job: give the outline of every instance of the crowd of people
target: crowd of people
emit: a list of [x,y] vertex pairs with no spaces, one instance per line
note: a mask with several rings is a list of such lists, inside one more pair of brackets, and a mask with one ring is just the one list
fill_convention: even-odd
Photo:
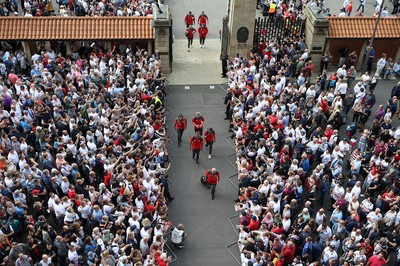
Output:
[[86,0],[61,0],[57,1],[45,0],[26,0],[21,2],[23,14],[19,14],[18,6],[20,2],[13,0],[5,0],[0,5],[0,16],[21,16],[30,17],[35,16],[39,17],[46,16],[138,16],[136,17],[152,15],[155,12],[164,13],[160,8],[162,1],[156,0],[130,1],[120,0],[113,1],[109,0],[92,0],[94,1]]
[[[3,41],[0,57],[0,126],[1,130],[0,161],[0,265],[59,265],[119,265],[167,265],[169,258],[164,249],[166,232],[174,227],[168,219],[168,204],[174,199],[169,192],[168,170],[171,162],[168,158],[165,109],[163,105],[165,82],[158,53],[152,55],[137,46],[117,52],[116,46],[109,50],[96,44],[87,49],[81,49],[72,55],[55,52],[47,46],[41,47],[32,57],[33,62],[29,69],[25,69],[20,60],[21,51]],[[175,228],[173,241],[183,237],[183,224]]]
[[[325,6],[325,0],[310,0],[295,2],[297,1],[268,0],[258,0],[256,8],[261,10],[263,16],[282,18],[288,18],[293,19],[297,17],[303,17],[304,15],[303,10],[305,6],[319,8],[321,13],[327,16],[349,17],[352,16],[364,16],[366,0],[362,0],[355,2],[347,0],[343,0],[342,6],[338,9],[332,10]],[[387,17],[391,15],[396,15],[398,12],[399,1],[397,0],[391,1],[393,6],[391,13],[387,5],[382,6],[382,1],[380,0],[374,4],[375,9],[372,15],[377,17],[380,12],[381,17]]]
[[346,66],[350,53],[341,60],[337,70],[328,75],[326,65],[322,65],[321,73],[315,81],[310,78],[316,70],[302,38],[290,40],[271,40],[246,56],[237,55],[228,62],[228,87],[225,99],[226,114],[230,121],[232,136],[236,144],[239,187],[235,208],[240,214],[239,244],[242,265],[342,265],[385,265],[390,260],[399,260],[398,252],[400,217],[399,205],[400,201],[399,193],[400,127],[396,127],[394,122],[399,115],[398,98],[400,94],[400,82],[394,85],[387,103],[381,103],[374,114],[371,108],[377,104],[374,90],[380,78],[378,73],[370,77],[368,71],[362,75],[360,81],[356,80],[354,66]]

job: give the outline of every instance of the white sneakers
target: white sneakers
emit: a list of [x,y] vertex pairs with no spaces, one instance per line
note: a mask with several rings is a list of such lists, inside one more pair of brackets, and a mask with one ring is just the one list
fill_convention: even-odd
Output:
[[208,159],[211,159],[212,157],[210,153],[208,156]]

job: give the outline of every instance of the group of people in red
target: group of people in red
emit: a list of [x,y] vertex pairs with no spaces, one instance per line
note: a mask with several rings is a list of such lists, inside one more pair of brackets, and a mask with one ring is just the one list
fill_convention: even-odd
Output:
[[[194,136],[190,137],[190,141],[189,144],[192,151],[192,156],[197,165],[199,162],[199,158],[200,152],[203,148],[204,144],[209,149],[209,153],[208,158],[211,159],[212,155],[212,148],[214,143],[216,139],[216,135],[215,131],[211,128],[207,129],[203,137],[203,130],[205,119],[198,111],[192,119],[192,122],[195,134]],[[181,145],[183,132],[187,129],[187,119],[181,113],[174,121],[174,127],[177,132],[178,138],[178,147],[182,146]]]
[[[195,134],[190,137],[189,147],[192,151],[192,157],[195,161],[198,166],[200,152],[203,148],[204,144],[209,150],[208,158],[211,159],[212,155],[212,147],[216,140],[216,134],[213,128],[208,128],[203,137],[203,129],[205,120],[200,112],[196,112],[195,116],[191,119]],[[213,200],[216,186],[220,179],[220,175],[216,168],[213,168],[205,172],[205,182],[211,190],[211,196]],[[174,123],[174,127],[177,132],[178,143],[178,147],[181,147],[183,133],[187,128],[188,120],[180,113],[176,119],[175,117]]]
[[190,52],[190,49],[193,48],[193,39],[196,32],[199,34],[200,46],[200,48],[204,48],[205,42],[206,37],[208,33],[208,16],[202,10],[202,12],[198,17],[197,22],[199,26],[198,30],[197,31],[194,27],[196,23],[196,20],[194,15],[190,10],[189,13],[185,16],[184,21],[186,28],[185,34],[187,38],[188,42],[188,52]]

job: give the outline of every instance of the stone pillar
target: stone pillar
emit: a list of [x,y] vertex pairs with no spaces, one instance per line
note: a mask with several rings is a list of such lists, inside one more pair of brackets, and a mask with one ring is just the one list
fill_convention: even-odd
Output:
[[71,41],[66,41],[66,52],[67,56],[72,56],[72,54]]
[[32,55],[33,54],[37,51],[35,50],[36,46],[36,43],[33,41],[23,41],[22,44],[23,49],[25,54],[26,54],[28,63],[31,64],[33,63],[31,59]]
[[172,72],[172,37],[171,39],[172,33],[172,17],[169,12],[169,9],[167,5],[159,5],[163,13],[155,13],[154,18],[152,23],[155,31],[155,37],[154,44],[155,50],[158,50],[161,58],[161,62],[163,71],[163,73],[168,74]]
[[366,39],[365,40],[359,54],[358,55],[357,54],[358,58],[356,66],[356,70],[359,70],[361,75],[362,74],[364,73],[361,73],[363,65],[364,60],[366,55],[363,53],[366,51],[369,41],[370,40]]
[[394,62],[398,62],[396,61],[400,60],[400,47],[398,47],[397,50],[396,57],[395,55]]
[[253,46],[254,30],[256,13],[255,4],[254,0],[230,0],[229,15],[229,33],[228,56],[233,57],[238,53],[243,56],[247,56],[247,51],[252,50]]
[[148,40],[147,43],[147,51],[150,56],[153,54],[153,42],[152,40]]
[[317,13],[320,9],[317,7],[305,7],[306,23],[306,27],[305,32],[306,40],[306,44],[309,50],[310,55],[315,65],[319,65],[321,61],[322,56],[324,52],[328,36],[329,21],[326,18],[323,13]]

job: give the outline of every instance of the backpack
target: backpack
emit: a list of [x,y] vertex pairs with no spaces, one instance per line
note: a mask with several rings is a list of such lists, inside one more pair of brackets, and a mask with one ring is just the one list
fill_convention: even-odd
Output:
[[352,137],[356,132],[357,128],[357,124],[354,122],[353,122],[347,126],[346,129],[346,134],[348,137]]

